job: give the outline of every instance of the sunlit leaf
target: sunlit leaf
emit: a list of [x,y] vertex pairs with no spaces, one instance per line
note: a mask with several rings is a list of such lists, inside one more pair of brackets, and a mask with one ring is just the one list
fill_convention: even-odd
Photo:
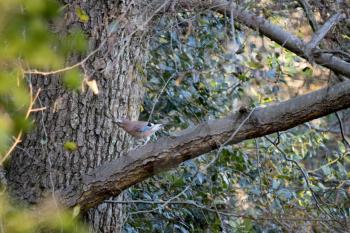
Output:
[[80,21],[84,23],[88,22],[89,21],[89,17],[85,11],[79,7],[76,8],[76,13],[79,18]]
[[71,141],[66,141],[64,144],[64,148],[69,151],[73,151],[77,150],[77,144],[75,142]]

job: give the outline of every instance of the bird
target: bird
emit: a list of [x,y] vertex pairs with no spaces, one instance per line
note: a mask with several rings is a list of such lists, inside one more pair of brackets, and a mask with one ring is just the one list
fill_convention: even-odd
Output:
[[161,124],[155,124],[150,122],[144,121],[134,121],[127,119],[122,119],[114,121],[116,124],[123,129],[128,133],[134,137],[137,138],[145,139],[144,143],[143,145],[147,144],[153,134],[157,131],[161,129],[163,125]]

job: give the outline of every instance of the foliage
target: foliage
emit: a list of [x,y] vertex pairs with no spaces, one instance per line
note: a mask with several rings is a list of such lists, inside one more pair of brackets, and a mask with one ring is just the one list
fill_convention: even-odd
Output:
[[[175,170],[166,172],[130,189],[128,197],[132,200],[145,200],[145,202],[130,205],[128,209],[130,216],[124,228],[124,232],[221,232],[225,230],[231,232],[264,232],[303,231],[307,228],[317,231],[341,230],[343,221],[349,218],[349,178],[350,162],[348,148],[329,132],[321,132],[317,128],[327,128],[336,121],[334,117],[327,117],[318,121],[267,137],[255,140],[249,140],[234,146],[227,146],[220,151],[207,154],[192,161],[187,161]],[[257,34],[235,29],[234,34],[229,22],[222,16],[211,13],[194,14],[186,13],[178,13],[175,19],[166,17],[161,18],[153,40],[151,53],[146,72],[148,79],[146,95],[141,118],[166,123],[166,134],[170,134],[174,131],[192,126],[202,121],[220,117],[243,106],[264,105],[289,98],[303,90],[307,91],[312,86],[321,86],[325,84],[325,79],[313,79],[314,70],[294,54],[269,41],[260,42]],[[291,88],[300,79],[305,83],[299,88]]]
[[168,122],[168,127],[185,128],[189,126],[211,118],[216,118],[224,115],[232,109],[235,99],[239,98],[238,93],[243,92],[241,85],[245,78],[245,74],[237,68],[243,58],[241,55],[233,53],[232,49],[228,48],[232,43],[227,34],[230,29],[225,26],[224,18],[219,15],[204,15],[194,20],[190,20],[191,15],[183,14],[179,14],[176,20],[178,26],[174,26],[173,31],[164,33],[164,26],[175,23],[164,17],[159,22],[160,26],[156,32],[159,40],[154,40],[152,45],[151,58],[148,64],[147,73],[149,80],[146,85],[149,91],[145,101],[145,106],[144,117],[151,112],[153,105],[153,101],[159,93],[160,88],[166,85],[165,92],[157,103],[157,110],[152,116],[153,120],[162,119]]
[[[1,0],[0,5],[0,97],[0,158],[8,150],[9,146],[13,143],[12,136],[17,135],[20,131],[24,133],[31,127],[31,121],[27,114],[31,107],[31,97],[34,97],[36,90],[32,90],[31,94],[28,86],[32,75],[28,75],[28,79],[24,78],[24,73],[33,68],[47,70],[57,69],[64,66],[65,58],[73,52],[81,52],[85,50],[86,45],[84,36],[79,30],[72,30],[65,35],[57,36],[50,28],[54,27],[55,22],[59,20],[62,9],[59,8],[57,1],[53,0],[44,1],[44,0],[29,1],[23,0]],[[64,82],[68,88],[73,88],[80,87],[80,73],[74,70],[67,73],[64,78]]]
[[76,217],[74,220],[72,211],[66,211],[57,207],[56,201],[50,200],[47,201],[40,206],[35,207],[32,211],[27,208],[22,208],[12,204],[10,200],[3,194],[0,197],[0,232],[17,233],[21,233],[58,232],[64,233],[67,232],[83,233],[87,232],[87,228],[80,223]]
[[[83,52],[86,46],[84,35],[77,29],[60,36],[49,30],[55,22],[62,11],[55,0],[1,0],[0,5],[0,161],[4,160],[3,156],[13,143],[13,135],[20,141],[22,135],[30,129],[32,125],[29,114],[36,107],[33,101],[38,90],[31,90],[30,80],[35,76],[30,74],[25,78],[25,73],[33,68],[44,70],[57,69],[64,66],[65,58],[73,52]],[[6,197],[6,192],[0,189],[0,232],[16,233],[45,232],[87,232],[86,228],[69,212],[58,208],[56,202],[49,201],[33,210],[19,206]],[[71,70],[65,77],[64,82],[70,89],[80,85],[79,73]],[[76,146],[73,141],[64,146],[73,151]],[[0,167],[2,173],[2,161]]]

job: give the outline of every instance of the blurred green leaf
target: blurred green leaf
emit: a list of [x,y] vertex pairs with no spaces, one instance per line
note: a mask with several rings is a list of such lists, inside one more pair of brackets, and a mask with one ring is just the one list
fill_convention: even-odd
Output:
[[71,69],[73,70],[66,71],[64,74],[63,80],[64,84],[68,89],[73,90],[78,90],[81,86],[82,81],[81,74],[78,69]]
[[306,67],[302,69],[302,74],[303,74],[305,78],[311,78],[313,75],[313,71],[310,67]]
[[71,141],[66,141],[64,144],[64,148],[67,150],[73,152],[71,151],[76,151],[77,149],[77,144],[75,142]]
[[88,22],[89,18],[89,17],[85,11],[79,7],[76,8],[76,13],[79,18],[80,21],[84,23]]

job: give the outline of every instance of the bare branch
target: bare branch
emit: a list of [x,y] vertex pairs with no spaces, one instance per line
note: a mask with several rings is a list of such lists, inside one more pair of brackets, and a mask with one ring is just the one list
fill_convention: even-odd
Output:
[[312,54],[313,50],[317,47],[334,25],[344,18],[344,15],[340,13],[336,13],[328,19],[320,29],[316,32],[315,33],[309,42],[307,43],[305,48],[306,48],[305,54],[312,59]]
[[234,144],[245,140],[259,137],[288,129],[309,121],[346,108],[350,107],[350,81],[346,81],[320,90],[279,103],[262,108],[256,108],[246,122],[240,126],[249,114],[248,112],[236,112],[225,118],[202,123],[194,128],[187,129],[178,133],[179,136],[167,137],[160,138],[156,143],[150,143],[138,149],[129,152],[118,159],[106,163],[83,176],[79,184],[60,191],[59,195],[63,204],[69,207],[80,205],[81,209],[85,210],[98,204],[108,197],[118,195],[121,191],[162,171],[168,170],[177,166],[182,162],[193,158],[218,148],[229,139],[239,126],[240,130],[229,140],[228,144]]
[[274,142],[268,137],[266,136],[264,137],[282,154],[285,160],[292,163],[298,168],[301,173],[308,188],[312,195],[313,200],[314,200],[317,207],[318,208],[324,213],[327,214],[325,210],[322,208],[316,195],[310,184],[310,183],[307,172],[304,171],[304,170],[298,162],[292,159],[288,158],[287,154]]
[[169,83],[177,74],[178,73],[174,73],[171,77],[170,76],[163,86],[161,90],[157,96],[152,107],[151,111],[149,115],[148,121],[151,121],[152,117],[155,107],[158,102],[160,97],[163,93],[165,89]]
[[[222,215],[240,218],[243,218],[257,220],[273,220],[276,218],[272,217],[266,217],[258,218],[251,216],[253,215],[237,213],[229,212],[225,212],[215,209],[212,208],[212,207],[201,204],[193,200],[189,200],[169,201],[160,201],[138,200],[116,201],[114,200],[107,200],[106,203],[123,204],[149,204],[151,205],[162,204],[164,208],[165,205],[190,205],[195,207],[198,208],[206,210],[210,212],[218,213]],[[296,218],[288,217],[290,218],[283,217],[279,216],[275,216],[279,219],[285,221],[335,221],[334,219],[322,218]],[[154,212],[154,210],[159,208],[155,208],[155,209],[147,211],[150,212]]]
[[343,140],[344,146],[345,144],[348,148],[348,149],[350,148],[350,144],[345,135],[344,130],[343,123],[341,118],[338,112],[336,112],[336,116],[339,124],[339,129],[340,127],[341,135]]
[[341,55],[345,58],[347,58],[344,60],[349,61],[350,61],[350,53],[348,53],[344,51],[335,49],[331,50],[325,49],[320,49],[316,52],[318,53],[314,52],[314,54],[320,53],[324,53],[337,54]]
[[341,20],[344,18],[344,15],[340,13],[336,13],[328,19],[320,29],[316,32],[315,33],[311,39],[307,44],[306,46],[311,50],[312,50],[318,46],[319,44],[330,30],[331,28]]
[[77,63],[76,64],[53,71],[49,71],[45,72],[46,71],[30,70],[24,71],[23,73],[27,75],[38,75],[45,76],[52,75],[68,71],[70,70],[84,65],[86,61],[101,49],[106,41],[105,39],[104,41],[102,41],[99,47],[87,55],[84,59]]
[[20,131],[15,138],[14,143],[13,141],[12,145],[2,158],[0,162],[0,166],[2,166],[2,165],[10,155],[12,152],[21,141],[22,135],[22,131]]
[[318,31],[318,25],[315,18],[310,5],[307,0],[298,0],[298,1],[301,5],[305,12],[307,18],[313,31]]
[[[215,10],[223,14],[229,15],[233,15],[235,18],[235,20],[253,29],[258,31],[264,35],[277,43],[283,47],[304,58],[308,59],[305,49],[306,43],[296,36],[284,30],[280,27],[271,23],[267,20],[252,13],[238,6],[232,6],[230,2],[223,0],[216,0],[206,1],[194,0],[192,4],[196,6]],[[341,74],[345,76],[350,77],[350,63],[347,62],[331,54],[319,53],[319,49],[314,49],[314,61],[318,64],[322,66],[326,67],[337,73]],[[178,0],[179,4],[183,5],[185,8],[188,4],[188,1],[182,0]]]
[[[25,117],[25,119],[29,119],[28,118],[32,112],[42,111],[46,109],[46,107],[32,109],[41,91],[40,87],[33,98],[33,90],[31,85],[30,88],[30,101]],[[9,149],[0,160],[0,166],[2,166],[2,165],[10,155],[12,152],[21,141],[23,132],[22,133],[22,129],[16,136],[14,141]]]

